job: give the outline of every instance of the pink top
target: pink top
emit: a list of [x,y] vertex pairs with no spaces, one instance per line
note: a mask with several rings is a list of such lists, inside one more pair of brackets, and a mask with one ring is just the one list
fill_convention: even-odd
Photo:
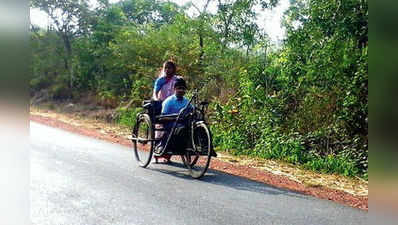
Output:
[[[174,85],[176,81],[176,79],[180,76],[174,75],[168,80],[165,75],[160,77],[155,81],[154,90],[154,98],[159,100],[162,101],[166,99],[168,97],[174,94]],[[157,96],[156,94],[157,92]]]

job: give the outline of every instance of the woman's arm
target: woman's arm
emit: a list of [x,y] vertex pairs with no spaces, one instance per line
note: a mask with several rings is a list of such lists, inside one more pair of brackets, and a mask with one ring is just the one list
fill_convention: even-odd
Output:
[[162,77],[158,77],[160,78],[157,78],[154,85],[153,94],[152,98],[155,100],[159,100],[159,96],[158,96],[160,91],[162,87],[165,83],[165,79]]
[[156,91],[154,88],[153,93],[152,99],[156,101],[159,101],[158,95],[159,91]]

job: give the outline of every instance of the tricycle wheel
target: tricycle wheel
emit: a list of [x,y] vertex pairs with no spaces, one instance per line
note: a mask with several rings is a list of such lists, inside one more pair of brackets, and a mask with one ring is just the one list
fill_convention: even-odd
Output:
[[197,179],[202,177],[206,172],[209,166],[211,158],[211,150],[212,146],[211,139],[211,135],[209,130],[205,123],[197,123],[194,127],[192,134],[192,138],[193,150],[187,150],[182,157],[184,163],[188,168],[192,177]]
[[138,116],[136,126],[135,124],[132,134],[132,138],[136,138],[133,142],[133,149],[134,155],[139,165],[144,168],[148,166],[151,161],[153,153],[154,145],[153,138],[154,140],[154,134],[150,117],[146,114],[142,114]]

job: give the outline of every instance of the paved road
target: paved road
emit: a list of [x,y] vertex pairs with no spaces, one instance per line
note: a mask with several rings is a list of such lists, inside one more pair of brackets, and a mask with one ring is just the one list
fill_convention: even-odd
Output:
[[368,213],[327,201],[276,188],[237,177],[210,170],[202,180],[194,180],[189,177],[186,169],[176,163],[172,165],[151,164],[150,168],[144,169],[138,167],[129,148],[82,136],[31,122],[31,216],[32,224],[41,225],[73,225],[77,224],[88,225],[134,225],[138,224],[149,225],[171,225],[190,224],[194,225],[229,224],[249,225],[260,224],[301,224],[310,225],[345,224],[366,224]]

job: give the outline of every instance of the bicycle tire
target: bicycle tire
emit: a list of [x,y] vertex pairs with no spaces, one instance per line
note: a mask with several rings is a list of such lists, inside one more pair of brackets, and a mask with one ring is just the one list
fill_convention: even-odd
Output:
[[193,146],[193,151],[186,151],[183,158],[184,163],[189,169],[190,176],[194,178],[198,179],[202,177],[206,172],[210,164],[211,159],[212,143],[212,139],[210,131],[206,124],[203,122],[197,122],[194,126],[191,137]]
[[[150,163],[152,158],[154,146],[154,142],[152,141],[154,138],[154,133],[151,121],[149,115],[145,114],[140,114],[138,117],[136,125],[135,125],[132,133],[132,137],[141,139],[143,140],[133,140],[133,149],[134,155],[140,167],[146,168]],[[138,149],[140,146],[141,150]],[[149,141],[144,141],[148,139]]]

